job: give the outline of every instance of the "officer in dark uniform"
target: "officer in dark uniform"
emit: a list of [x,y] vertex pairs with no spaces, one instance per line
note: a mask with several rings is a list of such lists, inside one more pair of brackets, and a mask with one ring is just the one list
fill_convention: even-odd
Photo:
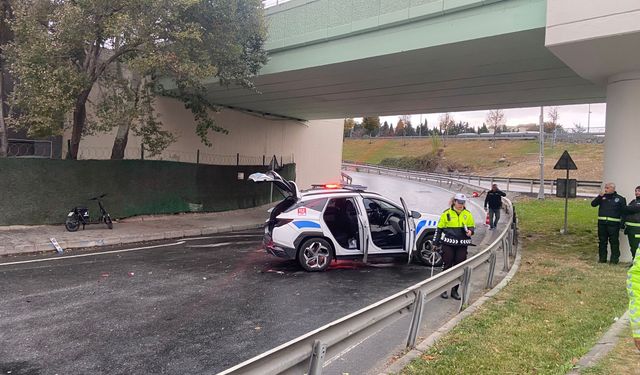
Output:
[[599,206],[598,213],[599,263],[606,263],[607,259],[607,242],[609,242],[611,249],[610,263],[615,264],[619,262],[620,253],[619,246],[619,231],[622,226],[622,217],[625,211],[626,205],[626,199],[615,192],[615,184],[610,182],[605,184],[604,192],[597,196],[591,203],[592,207]]
[[634,258],[640,242],[640,186],[635,187],[635,199],[631,201],[625,210],[624,225],[625,223],[625,234],[627,234],[631,252],[632,254],[632,258]]

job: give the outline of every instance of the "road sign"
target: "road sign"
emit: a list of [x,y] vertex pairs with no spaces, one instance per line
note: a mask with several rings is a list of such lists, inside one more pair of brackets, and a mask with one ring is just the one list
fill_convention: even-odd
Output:
[[555,170],[576,170],[578,169],[575,163],[572,159],[568,152],[568,151],[565,150],[558,161],[557,162],[554,167]]
[[[564,223],[564,227],[561,233],[566,234],[567,232],[568,203],[568,197],[576,197],[576,192],[577,188],[575,179],[573,180],[569,179],[569,171],[578,169],[575,163],[572,159],[567,150],[565,150],[557,162],[554,167],[555,170],[566,170],[566,179],[557,179],[557,196],[560,196],[560,189],[562,184],[565,201]],[[570,192],[573,191],[573,194]]]
[[567,186],[567,179],[558,178],[556,181],[556,197],[566,197],[567,195],[566,189],[569,188],[568,194],[568,198],[575,198],[577,195],[577,179],[568,179],[569,182]]

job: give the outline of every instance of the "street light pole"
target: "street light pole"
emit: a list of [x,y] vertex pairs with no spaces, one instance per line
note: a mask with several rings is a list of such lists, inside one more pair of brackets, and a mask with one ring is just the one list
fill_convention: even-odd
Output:
[[543,106],[540,107],[539,128],[539,152],[540,174],[540,186],[538,195],[538,199],[544,199],[544,133],[543,110]]
[[588,104],[588,117],[587,132],[589,135],[590,131],[590,114],[591,116],[590,104]]

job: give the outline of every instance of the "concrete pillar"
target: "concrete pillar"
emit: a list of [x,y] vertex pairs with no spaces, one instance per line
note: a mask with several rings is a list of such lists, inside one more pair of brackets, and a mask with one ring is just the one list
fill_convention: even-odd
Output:
[[[607,95],[606,132],[604,162],[604,182],[615,182],[617,192],[629,201],[634,198],[634,188],[640,184],[640,175],[637,168],[640,164],[640,71],[611,76],[608,81]],[[631,261],[631,255],[627,238],[621,231],[621,261]]]

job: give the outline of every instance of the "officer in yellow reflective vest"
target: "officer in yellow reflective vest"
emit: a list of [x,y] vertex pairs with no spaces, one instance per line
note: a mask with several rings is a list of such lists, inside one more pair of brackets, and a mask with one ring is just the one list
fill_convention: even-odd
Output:
[[626,199],[615,192],[615,184],[609,182],[605,184],[604,191],[591,202],[592,207],[599,207],[598,212],[598,227],[599,249],[599,263],[606,263],[607,259],[607,242],[609,242],[611,249],[610,263],[617,264],[620,256],[619,243],[619,232],[621,228],[622,218],[626,204]]
[[632,267],[628,270],[627,285],[627,289],[629,300],[629,316],[632,333],[636,347],[640,350],[640,258],[635,258]]
[[635,187],[635,199],[629,203],[625,210],[625,215],[624,219],[625,229],[624,233],[627,234],[631,252],[633,257],[635,257],[636,251],[640,243],[640,186]]
[[[434,243],[437,245],[442,245],[443,259],[443,270],[448,269],[466,260],[467,256],[467,249],[471,242],[471,237],[474,233],[475,224],[471,212],[465,208],[465,203],[467,199],[464,194],[456,194],[449,209],[445,210],[440,217],[436,231],[434,235]],[[450,290],[452,299],[460,300],[461,298],[458,292],[458,284]],[[449,298],[446,291],[441,294],[441,298]]]

